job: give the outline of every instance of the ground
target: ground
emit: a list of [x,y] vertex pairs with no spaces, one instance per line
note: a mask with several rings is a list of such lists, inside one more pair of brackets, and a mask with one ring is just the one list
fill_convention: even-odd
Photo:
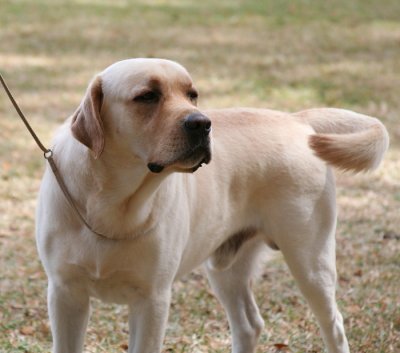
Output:
[[[365,175],[337,174],[339,222],[337,233],[338,298],[353,353],[394,353],[400,351],[400,229],[400,2],[396,0],[275,1],[271,0],[174,0],[170,1],[154,0],[70,0],[1,0],[0,5],[0,69],[32,124],[47,146],[56,127],[77,107],[88,82],[94,74],[113,62],[127,57],[161,57],[173,59],[185,65],[191,73],[200,91],[200,107],[255,106],[291,111],[320,106],[335,106],[354,110],[381,118],[391,134],[391,147],[381,168],[376,172]],[[49,352],[51,343],[46,308],[46,279],[37,255],[34,238],[34,216],[38,189],[45,162],[5,96],[0,92],[0,351],[5,353],[18,352]],[[322,344],[316,324],[281,258],[277,258],[261,267],[261,276],[254,289],[266,324],[258,352],[323,352]],[[164,352],[228,352],[230,343],[227,323],[221,307],[213,296],[200,269],[175,285]],[[126,308],[93,301],[93,313],[86,340],[85,352],[125,352],[127,340]]]

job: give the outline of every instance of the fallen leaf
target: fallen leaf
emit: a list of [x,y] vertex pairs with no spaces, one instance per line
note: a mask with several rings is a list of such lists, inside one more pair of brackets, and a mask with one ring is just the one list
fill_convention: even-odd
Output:
[[39,329],[41,333],[46,335],[50,333],[50,329],[48,325],[49,324],[43,323],[42,323],[39,328]]
[[285,351],[289,351],[289,346],[287,344],[281,343],[278,343],[274,344],[274,346],[277,350],[277,352]]
[[388,240],[400,240],[400,234],[398,234],[393,231],[388,231],[383,234],[383,239]]
[[24,335],[29,336],[33,335],[35,331],[33,327],[31,326],[24,326],[20,328],[20,333]]
[[126,352],[128,349],[128,344],[124,343],[120,345],[120,348],[125,350]]
[[359,313],[361,311],[361,307],[359,305],[355,304],[353,305],[348,305],[347,308],[347,312],[350,313]]

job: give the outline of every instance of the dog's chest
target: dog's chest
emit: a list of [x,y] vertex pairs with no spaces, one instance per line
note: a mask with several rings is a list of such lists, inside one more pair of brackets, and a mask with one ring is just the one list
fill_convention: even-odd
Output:
[[66,271],[70,274],[76,274],[78,280],[84,283],[87,290],[91,296],[101,299],[102,301],[123,304],[131,303],[142,291],[146,275],[146,260],[135,251],[129,247],[109,247],[100,245],[88,247],[81,247],[79,251],[75,251],[73,255],[67,260],[68,265]]
[[99,278],[87,277],[87,284],[90,296],[95,297],[105,302],[121,304],[132,304],[140,294],[141,290],[137,280],[128,273],[121,273],[115,272],[110,275],[110,277],[104,278]]

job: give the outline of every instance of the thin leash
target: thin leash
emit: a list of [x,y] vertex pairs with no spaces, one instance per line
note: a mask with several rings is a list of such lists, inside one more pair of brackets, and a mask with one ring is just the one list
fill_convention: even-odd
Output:
[[91,232],[100,237],[104,238],[108,240],[115,240],[94,230],[86,220],[81,213],[77,207],[72,197],[67,188],[62,176],[57,167],[53,158],[53,151],[45,147],[40,140],[30,125],[28,121],[22,112],[10,91],[0,72],[0,79],[1,83],[16,111],[28,130],[35,141],[38,147],[42,150],[44,157],[48,162],[51,168],[59,186],[65,197],[68,203],[74,211],[77,216],[82,222]]

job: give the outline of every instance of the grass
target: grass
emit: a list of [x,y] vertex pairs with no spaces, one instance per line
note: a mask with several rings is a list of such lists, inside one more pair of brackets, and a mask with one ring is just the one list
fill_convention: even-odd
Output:
[[[337,234],[338,298],[353,353],[394,353],[400,351],[400,216],[400,102],[398,98],[400,83],[400,2],[396,0],[275,1],[241,0],[171,0],[102,1],[88,0],[63,1],[59,0],[3,0],[0,4],[0,68],[34,127],[48,146],[54,130],[77,106],[92,75],[114,61],[129,57],[166,57],[182,62],[193,75],[201,94],[200,107],[248,106],[267,107],[291,111],[318,106],[338,106],[381,117],[391,133],[392,146],[381,169],[374,174],[353,176],[346,174],[338,175],[338,192],[339,224]],[[34,240],[34,213],[37,193],[44,164],[40,153],[12,109],[4,94],[0,94],[0,319],[0,352],[23,352],[36,353],[49,351],[51,343],[47,317],[45,292],[46,280],[36,252]],[[277,352],[280,343],[284,352],[323,352],[322,344],[316,324],[282,261],[279,257],[265,266],[255,290],[266,324],[260,341],[259,352]],[[200,269],[175,285],[164,352],[227,352],[230,343],[227,322],[220,306],[212,294]],[[94,302],[92,317],[87,336],[85,352],[124,352],[127,341],[126,308]]]

